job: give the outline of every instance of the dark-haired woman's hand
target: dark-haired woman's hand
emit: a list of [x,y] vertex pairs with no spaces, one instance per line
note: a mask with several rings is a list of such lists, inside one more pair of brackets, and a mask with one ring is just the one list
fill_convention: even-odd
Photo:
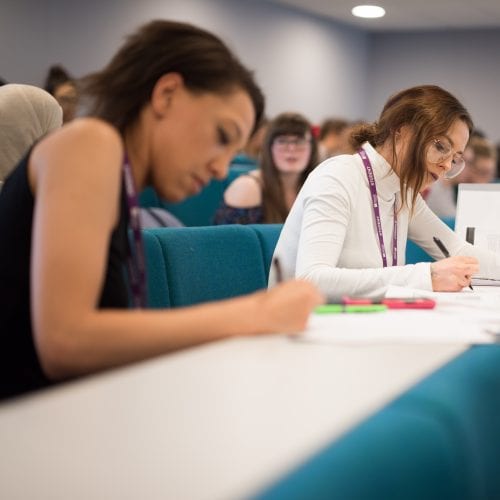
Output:
[[261,327],[263,333],[279,332],[288,333],[298,333],[302,331],[306,328],[309,315],[316,306],[324,302],[325,299],[315,286],[306,281],[296,280],[291,280],[278,285],[267,291],[259,292],[258,299],[260,303],[258,308],[259,312]]

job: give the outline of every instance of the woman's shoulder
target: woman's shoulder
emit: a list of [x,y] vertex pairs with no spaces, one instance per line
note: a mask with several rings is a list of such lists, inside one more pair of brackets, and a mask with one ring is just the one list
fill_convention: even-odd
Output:
[[360,185],[361,169],[355,155],[339,155],[325,160],[314,169],[310,175],[311,180],[316,184],[327,186],[338,184],[344,186],[350,186],[354,189]]
[[261,205],[262,201],[262,181],[260,176],[260,172],[252,172],[248,174],[240,176],[233,181],[226,190],[224,194],[224,200],[227,205],[237,208],[247,208]]
[[110,124],[100,119],[94,118],[81,118],[72,121],[47,136],[34,148],[34,156],[49,156],[55,159],[61,155],[71,154],[72,158],[71,161],[77,161],[78,157],[88,161],[90,156],[95,162],[101,156],[109,157],[110,156],[122,155],[123,149],[123,141],[117,129]]
[[92,117],[82,118],[76,119],[65,125],[59,130],[60,134],[65,136],[67,138],[94,140],[112,142],[116,144],[122,144],[122,139],[117,129],[109,123],[101,119]]
[[57,175],[65,178],[69,175],[83,179],[89,178],[100,179],[115,182],[119,176],[123,154],[123,142],[121,136],[115,128],[102,120],[94,118],[82,118],[73,121],[47,136],[35,146],[31,159],[30,172],[30,181],[34,187],[40,175]]

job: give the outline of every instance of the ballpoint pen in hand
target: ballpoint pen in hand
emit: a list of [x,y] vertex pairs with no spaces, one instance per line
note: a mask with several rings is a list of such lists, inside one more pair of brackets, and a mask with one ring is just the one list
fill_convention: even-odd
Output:
[[283,282],[283,275],[281,265],[279,259],[275,256],[272,263],[275,271],[276,283],[278,284],[282,282]]
[[[436,244],[440,250],[443,254],[445,258],[449,258],[450,257],[450,253],[449,252],[440,239],[436,237],[433,237],[433,240]],[[472,291],[473,289],[473,288],[471,284],[469,284],[469,287]]]

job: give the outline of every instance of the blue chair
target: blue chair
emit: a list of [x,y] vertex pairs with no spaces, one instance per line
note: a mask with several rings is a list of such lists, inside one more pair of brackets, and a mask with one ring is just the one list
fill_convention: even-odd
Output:
[[144,231],[157,239],[162,251],[168,289],[170,306],[176,307],[229,298],[249,293],[267,287],[267,275],[265,271],[260,243],[255,231],[245,226],[222,226],[151,229]]
[[170,306],[169,293],[167,281],[165,264],[161,247],[157,238],[146,230],[142,232],[145,252],[146,268],[146,273],[148,289],[148,305],[152,308],[165,308]]
[[469,473],[477,484],[477,488],[472,498],[484,498],[493,499],[500,498],[500,428],[498,424],[500,416],[500,346],[495,345],[473,347],[425,379],[395,401],[394,406],[402,409],[424,411],[446,426],[453,435],[453,440],[465,450],[465,458],[468,462]]
[[[420,262],[433,262],[434,258],[429,255],[420,247],[413,242],[409,240],[407,242],[405,260],[406,258],[406,264],[414,264]],[[441,219],[452,229],[454,229],[455,223],[455,217],[446,217]]]
[[273,254],[283,226],[283,224],[253,224],[247,226],[255,231],[260,241],[266,274],[268,276]]
[[453,435],[443,423],[424,414],[413,413],[394,408],[385,408],[330,445],[285,477],[253,497],[259,500],[300,500],[304,499],[325,500],[339,499],[346,500],[402,500],[433,500],[474,498],[475,489],[460,458],[463,454],[460,444],[453,441]]

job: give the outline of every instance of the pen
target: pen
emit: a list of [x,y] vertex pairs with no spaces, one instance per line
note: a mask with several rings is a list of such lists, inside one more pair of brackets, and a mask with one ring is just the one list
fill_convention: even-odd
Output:
[[283,275],[281,265],[279,260],[276,256],[273,260],[273,266],[275,271],[276,279],[276,283],[278,284],[282,282],[283,282]]
[[[450,253],[449,252],[440,239],[436,237],[433,237],[433,240],[436,244],[443,254],[445,258],[449,258],[450,257]],[[469,287],[472,291],[473,289],[473,288],[471,284],[469,284]]]
[[449,258],[450,256],[449,252],[440,239],[436,237],[433,237],[433,240],[436,244],[440,250],[443,254],[445,258]]

